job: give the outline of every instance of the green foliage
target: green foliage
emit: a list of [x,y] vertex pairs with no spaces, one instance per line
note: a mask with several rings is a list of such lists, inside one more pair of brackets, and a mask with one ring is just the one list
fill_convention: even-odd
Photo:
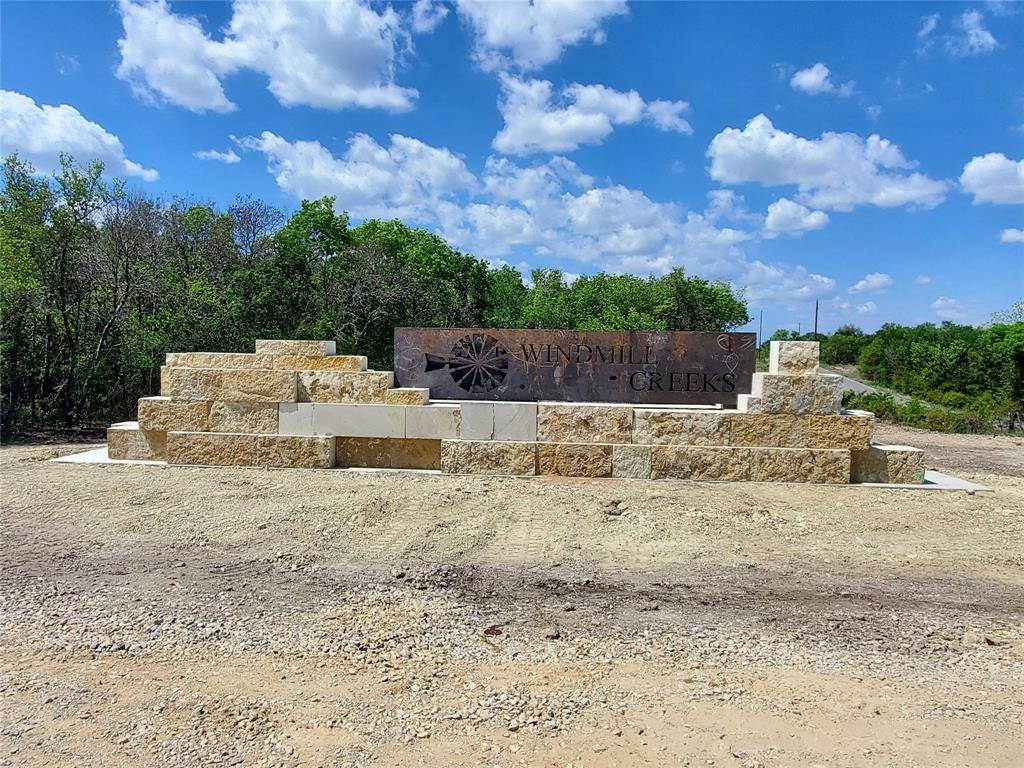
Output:
[[728,284],[686,277],[680,268],[662,277],[641,278],[629,275],[610,275],[603,272],[593,276],[582,276],[567,285],[560,270],[534,270],[531,277],[534,284],[529,291],[523,306],[523,324],[528,327],[628,330],[670,330],[719,331],[734,328],[749,322],[746,303]]
[[581,328],[726,330],[748,322],[746,304],[727,286],[674,272],[656,279],[600,274],[567,284],[558,270],[536,271],[530,286],[511,267],[491,268],[483,261],[455,250],[437,235],[396,222],[371,220],[351,228],[347,214],[336,212],[333,197],[304,202],[289,219],[258,200],[242,197],[225,211],[191,200],[161,201],[127,193],[121,182],[106,182],[100,162],[79,167],[67,156],[53,179],[41,179],[14,155],[4,162],[0,209],[0,420],[5,433],[24,426],[102,424],[131,417],[137,398],[158,390],[159,368],[167,351],[251,351],[254,338],[335,338],[340,351],[366,354],[375,368],[391,368],[394,327],[405,325]]
[[1010,400],[987,393],[972,398],[964,396],[956,399],[955,403],[939,404],[930,403],[914,397],[900,404],[889,394],[847,392],[843,401],[845,407],[871,411],[880,419],[908,426],[942,432],[959,433],[987,433],[1007,430],[1014,421],[1019,424],[1019,405]]

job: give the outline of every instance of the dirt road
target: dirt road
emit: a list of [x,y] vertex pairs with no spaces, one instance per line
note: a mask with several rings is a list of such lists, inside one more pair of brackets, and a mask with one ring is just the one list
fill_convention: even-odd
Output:
[[70,465],[45,461],[84,446],[16,446],[0,450],[3,546],[0,555],[0,765],[35,766],[663,766],[1019,766],[1024,700],[1024,452],[1004,438],[1005,464],[965,474],[996,489],[993,494],[754,484],[442,477],[434,475]]

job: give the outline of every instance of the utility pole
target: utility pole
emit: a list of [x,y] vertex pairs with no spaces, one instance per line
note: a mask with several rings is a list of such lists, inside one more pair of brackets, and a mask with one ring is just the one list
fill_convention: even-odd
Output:
[[759,325],[758,334],[757,339],[757,343],[759,347],[763,342],[763,309],[760,310]]
[[818,331],[819,301],[816,299],[815,303],[814,324],[814,334],[816,338]]

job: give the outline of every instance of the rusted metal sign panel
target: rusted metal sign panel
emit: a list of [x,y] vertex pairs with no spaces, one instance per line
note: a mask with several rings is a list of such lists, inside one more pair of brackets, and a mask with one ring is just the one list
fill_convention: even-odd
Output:
[[749,393],[755,365],[755,333],[631,332],[598,332],[575,330],[477,329],[465,328],[395,328],[395,371],[398,387],[429,387],[432,399],[465,399],[527,401],[550,400],[589,402],[735,404],[738,394]]

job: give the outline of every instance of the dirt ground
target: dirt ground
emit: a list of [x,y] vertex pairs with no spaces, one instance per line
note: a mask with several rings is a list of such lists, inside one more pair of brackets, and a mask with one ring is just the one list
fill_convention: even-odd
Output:
[[1020,439],[949,437],[884,428],[879,439],[928,448],[930,465],[995,488],[993,493],[760,484],[445,477],[440,475],[54,464],[46,459],[88,448],[82,445],[21,445],[0,449],[0,606],[0,765],[52,766],[725,766],[740,768],[787,766],[1020,766],[1024,711],[1024,448]]

